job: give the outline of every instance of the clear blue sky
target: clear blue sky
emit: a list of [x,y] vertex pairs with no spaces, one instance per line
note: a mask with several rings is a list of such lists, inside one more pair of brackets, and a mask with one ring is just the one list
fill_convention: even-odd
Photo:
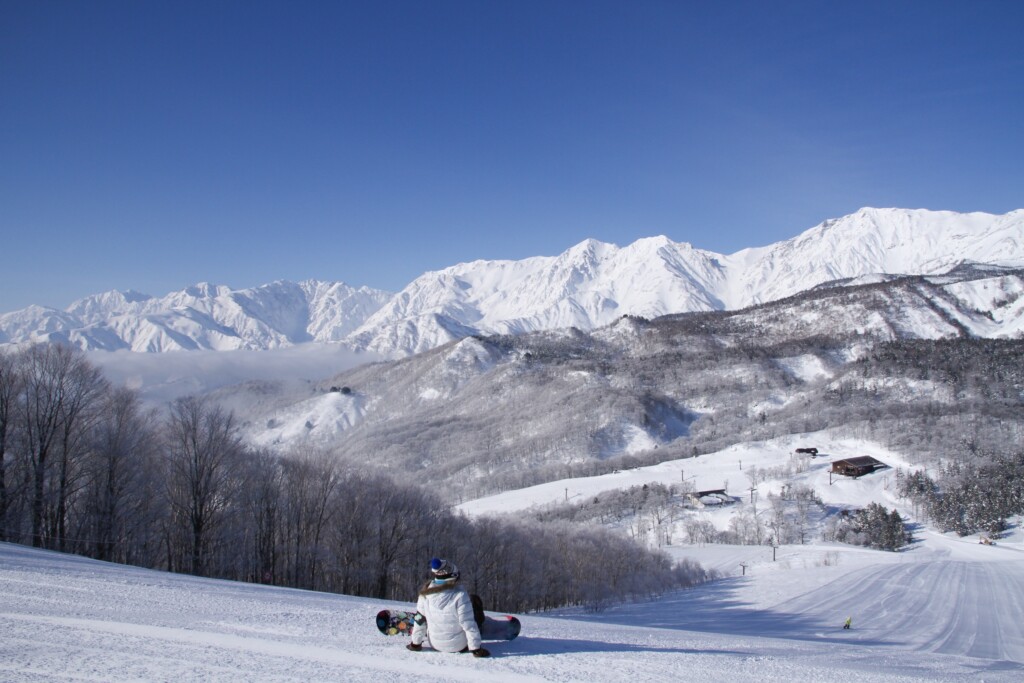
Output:
[[557,254],[588,237],[623,245],[654,234],[724,253],[774,242],[867,205],[1001,213],[1024,206],[1024,1],[744,2],[533,0],[309,2],[0,0],[0,312],[34,303],[61,307],[86,294],[131,287],[157,296],[202,280],[243,288],[281,279],[319,278],[397,290],[423,272],[465,261]]

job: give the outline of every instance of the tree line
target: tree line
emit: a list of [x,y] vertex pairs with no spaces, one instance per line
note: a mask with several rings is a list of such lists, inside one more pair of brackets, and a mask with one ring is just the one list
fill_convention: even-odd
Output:
[[84,555],[98,559],[196,575],[407,601],[414,598],[431,556],[448,556],[462,566],[468,587],[483,596],[489,610],[524,611],[577,604],[600,605],[692,585],[709,578],[697,564],[678,563],[605,530],[554,523],[472,520],[454,511],[439,495],[321,451],[273,453],[246,446],[233,414],[205,398],[185,397],[159,412],[144,407],[135,391],[111,385],[81,352],[59,345],[36,345],[17,352],[0,352],[0,540]]

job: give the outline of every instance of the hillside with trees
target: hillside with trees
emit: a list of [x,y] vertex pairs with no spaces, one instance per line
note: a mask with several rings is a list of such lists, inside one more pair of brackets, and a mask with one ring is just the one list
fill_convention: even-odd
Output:
[[[1024,346],[1019,339],[988,339],[949,326],[933,299],[922,299],[923,280],[907,278],[884,283],[814,290],[789,299],[734,312],[688,314],[648,320],[628,316],[591,334],[577,330],[468,338],[405,360],[363,366],[319,383],[312,396],[282,396],[272,409],[239,414],[249,439],[267,448],[320,448],[347,462],[376,465],[396,477],[436,484],[451,503],[567,477],[590,475],[718,451],[732,444],[825,430],[835,435],[870,439],[899,451],[920,464],[983,459],[1021,441],[1023,432]],[[238,405],[245,403],[250,388],[240,387],[217,395]],[[352,388],[348,397],[329,393],[337,385]],[[274,389],[262,384],[251,389],[263,398]]]
[[[665,514],[686,491],[652,488],[512,522],[465,518],[450,509],[461,501],[559,479],[606,473],[717,452],[734,445],[814,432],[878,442],[922,467],[900,480],[900,493],[945,531],[998,533],[1008,517],[1023,512],[1019,448],[1024,432],[1024,342],[980,337],[952,324],[929,283],[919,277],[866,285],[824,288],[742,311],[677,315],[650,320],[625,316],[606,328],[467,338],[404,360],[369,364],[306,387],[304,396],[289,395],[272,381],[245,385],[156,407],[144,405],[135,391],[113,386],[82,352],[51,343],[0,353],[0,539],[178,572],[398,599],[409,598],[421,578],[422,558],[450,552],[476,567],[474,587],[498,600],[496,608],[517,611],[640,596],[707,579],[701,567],[670,563],[640,531],[626,535],[606,529]],[[733,543],[804,542],[819,501],[795,488],[772,500],[771,526],[739,516],[727,531],[688,527],[689,538]],[[907,540],[891,511],[868,509],[827,530],[835,540],[894,550]],[[599,580],[588,567],[603,566]],[[543,582],[531,574],[543,566]]]
[[246,446],[233,414],[208,399],[193,396],[176,401],[164,414],[145,410],[132,390],[112,387],[79,351],[56,345],[38,345],[20,352],[0,354],[0,540],[75,553],[98,559],[203,576],[401,600],[416,594],[430,556],[452,554],[472,567],[471,589],[488,598],[491,609],[522,611],[641,597],[704,581],[709,577],[696,563],[676,563],[610,532],[555,524],[474,521],[452,512],[438,497],[422,489],[361,468],[349,467],[325,452],[271,453]]

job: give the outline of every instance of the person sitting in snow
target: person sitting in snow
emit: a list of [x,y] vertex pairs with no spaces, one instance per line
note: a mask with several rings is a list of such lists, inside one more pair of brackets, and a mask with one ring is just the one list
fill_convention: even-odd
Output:
[[424,642],[428,642],[433,649],[444,652],[470,652],[476,657],[489,657],[489,651],[482,647],[480,631],[474,615],[474,607],[469,594],[463,586],[459,585],[459,570],[452,562],[435,557],[431,562],[432,579],[420,590],[417,605],[417,615],[411,636],[412,642],[406,647],[414,651],[420,651]]

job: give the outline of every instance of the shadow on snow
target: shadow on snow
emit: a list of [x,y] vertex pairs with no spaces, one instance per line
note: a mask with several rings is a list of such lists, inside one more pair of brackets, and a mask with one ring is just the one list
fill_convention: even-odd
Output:
[[[696,589],[668,594],[655,600],[614,606],[603,612],[574,611],[570,613],[549,615],[555,618],[570,618],[574,620],[609,624],[701,632],[839,643],[850,642],[842,627],[846,615],[836,615],[836,619],[827,621],[809,614],[758,609],[734,597],[738,587],[743,580],[742,576],[719,580]],[[889,641],[861,639],[858,633],[857,644],[862,645],[893,645]]]
[[527,646],[516,651],[503,651],[495,652],[495,656],[506,657],[531,656],[552,654],[581,653],[588,653],[592,652],[609,653],[617,652],[626,653],[700,654],[718,654],[728,656],[736,656],[744,653],[725,650],[690,649],[674,647],[660,647],[627,643],[619,643],[603,640],[599,641],[582,639],[535,637],[524,637],[521,644]]

